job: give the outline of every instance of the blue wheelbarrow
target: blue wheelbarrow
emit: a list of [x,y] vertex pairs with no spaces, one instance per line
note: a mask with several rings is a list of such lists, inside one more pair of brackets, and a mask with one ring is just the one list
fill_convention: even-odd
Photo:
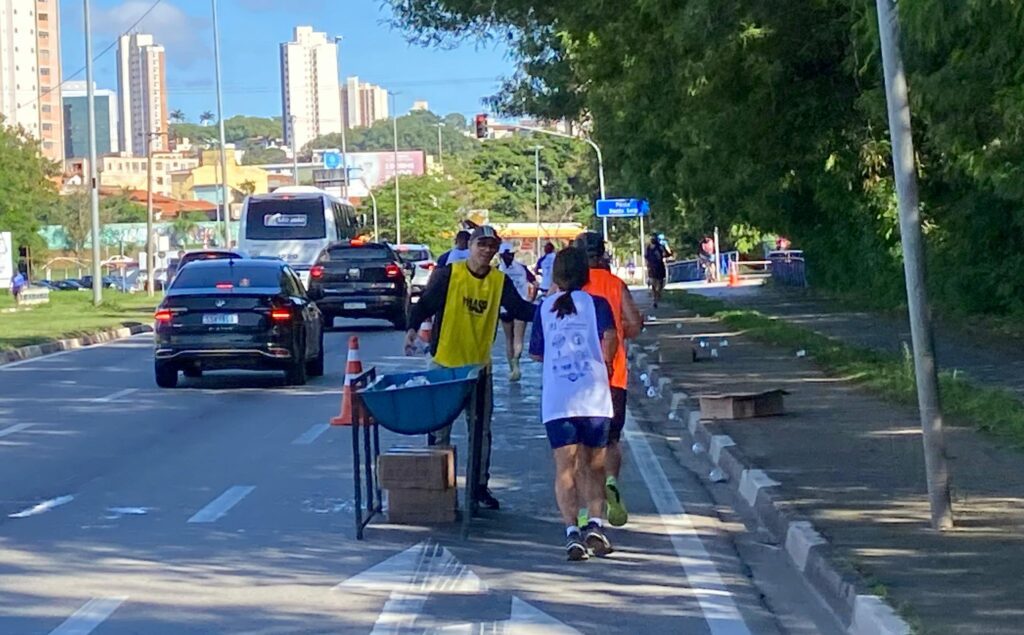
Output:
[[[465,411],[469,413],[469,455],[465,482],[466,486],[462,533],[464,538],[468,538],[469,522],[477,509],[476,495],[482,450],[481,422],[476,419],[476,400],[483,397],[485,391],[478,390],[488,380],[484,366],[471,365],[454,368],[440,368],[426,371],[389,374],[378,377],[374,368],[353,379],[354,404],[353,447],[355,485],[356,539],[362,539],[364,529],[375,514],[382,512],[382,496],[374,474],[374,467],[380,451],[378,426],[402,435],[420,435],[435,432],[451,424]],[[368,515],[363,519],[361,500],[361,468],[365,472]],[[359,429],[364,430],[362,448],[365,461],[360,456]]]

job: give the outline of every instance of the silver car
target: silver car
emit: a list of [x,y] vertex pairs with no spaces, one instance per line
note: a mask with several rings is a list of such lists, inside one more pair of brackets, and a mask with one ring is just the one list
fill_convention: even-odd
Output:
[[413,275],[411,282],[411,292],[413,296],[419,296],[423,291],[436,264],[429,247],[423,244],[401,244],[391,246],[404,262],[414,265]]

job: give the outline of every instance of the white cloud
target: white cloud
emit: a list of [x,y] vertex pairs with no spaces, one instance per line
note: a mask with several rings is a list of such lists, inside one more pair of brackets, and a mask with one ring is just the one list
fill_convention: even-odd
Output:
[[[193,16],[187,14],[179,8],[165,0],[151,11],[134,30],[138,32],[153,34],[156,43],[164,46],[168,65],[184,68],[209,60],[212,55],[212,43],[210,34],[211,18],[207,16]],[[152,5],[152,0],[127,0],[118,5],[104,9],[95,10],[96,15],[93,20],[102,39],[114,38],[128,30]]]
[[298,10],[317,9],[326,8],[328,4],[327,0],[237,0],[238,6],[244,9],[252,11],[271,11],[294,12]]

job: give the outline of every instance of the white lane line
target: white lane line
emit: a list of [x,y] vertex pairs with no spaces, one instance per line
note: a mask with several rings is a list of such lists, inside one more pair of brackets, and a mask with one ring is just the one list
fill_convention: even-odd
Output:
[[305,432],[294,440],[293,440],[292,444],[297,445],[307,445],[311,444],[322,434],[331,427],[330,424],[314,424],[310,429]]
[[657,508],[688,582],[696,597],[703,616],[712,635],[747,635],[751,633],[737,607],[729,590],[675,492],[644,434],[639,428],[631,413],[627,410],[624,432],[629,450]]
[[216,499],[207,505],[191,517],[187,522],[190,523],[208,523],[216,521],[223,516],[234,506],[254,490],[256,486],[234,486],[229,488]]
[[25,518],[41,514],[68,503],[74,500],[74,496],[70,495],[64,495],[41,502],[17,513],[9,514],[8,518]]
[[[50,359],[57,357],[94,349],[108,347],[113,345],[122,344],[134,339],[146,337],[152,337],[152,333],[146,332],[134,335],[126,338],[122,338],[78,348],[61,351],[32,358],[10,362],[0,365],[0,372],[6,371],[20,366]],[[41,370],[52,370],[44,367]]]
[[6,428],[0,429],[0,438],[22,431],[28,428],[32,427],[33,424],[22,423],[20,424],[15,424]]
[[138,388],[128,388],[100,398],[93,399],[92,401],[96,403],[107,403],[115,401],[121,398],[138,391]]
[[116,596],[103,598],[93,598],[84,605],[64,622],[50,633],[50,635],[88,635],[109,617],[121,604],[127,600],[127,596]]

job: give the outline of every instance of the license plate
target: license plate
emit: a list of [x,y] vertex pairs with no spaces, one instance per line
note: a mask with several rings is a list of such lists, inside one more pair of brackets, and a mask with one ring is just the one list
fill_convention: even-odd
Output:
[[348,310],[363,309],[367,309],[367,304],[364,302],[345,302],[343,308]]
[[238,325],[238,314],[204,314],[202,317],[202,321],[204,325]]

